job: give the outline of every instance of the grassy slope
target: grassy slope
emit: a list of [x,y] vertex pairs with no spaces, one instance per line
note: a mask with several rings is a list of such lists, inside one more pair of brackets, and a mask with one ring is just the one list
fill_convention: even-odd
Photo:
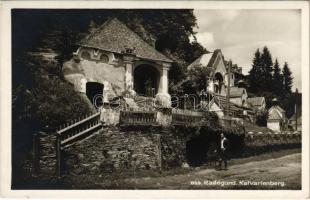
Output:
[[244,120],[244,124],[246,132],[257,132],[255,133],[260,132],[264,133],[269,132],[273,132],[272,130],[267,128],[268,127],[264,127],[256,125]]

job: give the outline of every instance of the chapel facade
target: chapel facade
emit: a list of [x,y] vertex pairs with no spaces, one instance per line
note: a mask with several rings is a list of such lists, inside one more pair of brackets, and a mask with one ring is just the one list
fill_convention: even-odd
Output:
[[164,106],[169,106],[171,101],[168,91],[168,72],[173,61],[169,58],[157,51],[154,46],[151,46],[119,20],[115,18],[106,21],[104,24],[87,36],[78,44],[79,48],[74,53],[74,58],[64,64],[63,71],[65,79],[72,83],[77,91],[87,95],[88,99],[92,102],[96,97],[102,95],[104,103],[108,103],[114,98],[120,96],[133,96],[138,95],[159,98]]

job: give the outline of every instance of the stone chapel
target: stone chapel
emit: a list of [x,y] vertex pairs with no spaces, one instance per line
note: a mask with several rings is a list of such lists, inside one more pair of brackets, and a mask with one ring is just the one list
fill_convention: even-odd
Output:
[[136,95],[147,96],[151,96],[161,100],[164,106],[169,107],[171,102],[168,92],[168,71],[173,61],[169,58],[157,51],[154,46],[150,45],[124,24],[116,18],[108,20],[97,29],[88,35],[78,44],[78,48],[74,54],[73,59],[65,63],[63,68],[63,72],[65,79],[72,83],[76,90],[86,95],[90,101],[97,95],[102,95],[104,103],[108,103],[112,98],[120,96],[132,96]]

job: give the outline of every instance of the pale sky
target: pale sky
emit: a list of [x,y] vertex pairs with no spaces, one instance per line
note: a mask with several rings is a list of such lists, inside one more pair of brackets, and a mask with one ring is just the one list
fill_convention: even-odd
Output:
[[252,66],[252,60],[258,47],[261,51],[266,44],[271,53],[274,62],[277,57],[282,69],[284,61],[288,62],[290,68],[293,73],[293,86],[292,90],[295,91],[296,86],[301,92],[301,14],[300,10],[194,10],[194,13],[197,18],[198,28],[196,37],[199,43],[209,50],[221,49],[226,59],[230,59],[240,67],[242,67],[243,73],[247,75]]

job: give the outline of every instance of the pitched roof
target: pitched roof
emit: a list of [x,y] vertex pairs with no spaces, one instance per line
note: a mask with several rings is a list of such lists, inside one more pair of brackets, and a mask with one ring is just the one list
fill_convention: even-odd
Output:
[[85,37],[79,44],[81,46],[94,48],[108,51],[117,53],[121,53],[125,51],[125,48],[135,48],[134,53],[138,57],[146,59],[153,60],[169,62],[174,62],[168,58],[164,55],[159,52],[153,47],[151,46],[140,37],[136,33],[131,30],[124,24],[114,17],[113,19],[107,20],[105,23],[92,33]]
[[215,71],[214,64],[219,53],[221,54],[221,50],[219,49],[217,49],[213,51],[215,52],[210,52],[202,55],[190,64],[187,68],[190,69],[197,67],[197,66],[206,67],[208,68],[208,75],[209,77],[213,75],[214,71]]
[[234,87],[230,87],[230,97],[241,97],[245,92],[246,94],[246,90],[243,88]]
[[[302,118],[301,114],[298,114],[297,112],[297,124],[301,124],[302,122]],[[296,124],[296,114],[295,114],[289,119],[291,122],[291,124]]]
[[285,113],[285,110],[284,110],[278,105],[274,106],[272,107],[274,107],[280,111],[280,112]]
[[[298,110],[297,113],[297,118],[301,118],[302,116],[302,114],[300,110]],[[294,113],[290,118],[290,120],[295,120],[296,118],[296,113]]]
[[210,52],[211,53],[207,53],[202,55],[190,64],[187,68],[189,69],[193,68],[197,66],[207,66],[213,54]]
[[251,97],[253,98],[249,98],[247,99],[248,103],[254,106],[262,106],[265,100],[265,98],[263,97]]
[[[290,118],[290,120],[296,120],[296,113],[294,113]],[[297,113],[297,118],[298,120],[302,118],[301,113]]]
[[273,106],[269,109],[268,114],[268,119],[275,120],[277,120],[285,118],[285,116],[283,116],[285,113],[285,111],[281,108],[278,106]]
[[[227,107],[227,103],[226,96],[218,94],[214,94],[214,98],[210,101],[210,105],[214,103],[218,105],[220,107],[225,108]],[[230,101],[230,110],[237,111],[241,111],[245,110],[249,111],[253,111],[253,109],[249,107],[239,105],[234,102]]]

